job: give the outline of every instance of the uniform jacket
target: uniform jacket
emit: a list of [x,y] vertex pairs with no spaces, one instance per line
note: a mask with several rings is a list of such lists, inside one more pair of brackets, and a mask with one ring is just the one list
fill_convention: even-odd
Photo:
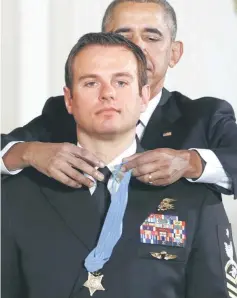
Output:
[[[139,183],[136,179],[132,179],[129,186],[128,203],[123,222],[123,234],[115,247],[111,258],[102,270],[103,276],[102,283],[106,291],[96,291],[93,297],[98,298],[216,298],[236,297],[236,262],[230,225],[218,195],[203,185],[192,184],[183,179],[167,187],[156,187]],[[94,200],[87,188],[73,189],[65,186],[31,169],[27,169],[18,175],[4,181],[2,189],[2,298],[89,298],[89,290],[83,286],[87,279],[87,272],[84,267],[84,260],[96,244],[100,231],[100,217]],[[169,216],[175,216],[178,222],[173,222],[171,235],[164,229],[158,231],[162,242],[154,243],[148,238],[144,237],[144,222],[154,216],[164,220]],[[170,205],[167,210],[157,211],[165,198],[172,198],[173,210]],[[152,256],[151,252],[159,254],[163,251],[176,258],[167,260]],[[171,239],[181,234],[180,241],[173,246],[169,246]],[[177,225],[182,225],[182,229],[178,231]]]

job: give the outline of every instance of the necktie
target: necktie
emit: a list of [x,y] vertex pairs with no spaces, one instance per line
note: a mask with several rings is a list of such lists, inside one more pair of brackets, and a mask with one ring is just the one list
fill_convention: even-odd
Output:
[[107,186],[109,180],[111,176],[111,174],[110,170],[106,167],[101,169],[100,170],[100,171],[104,176],[105,177],[103,181],[97,181],[97,185],[96,189],[93,194],[93,196],[95,199],[97,203],[100,216],[101,216],[101,220],[103,223],[106,214],[108,210],[110,204],[111,198],[110,193]]
[[142,138],[144,131],[144,127],[141,120],[138,120],[138,121],[136,125],[136,134],[139,140]]

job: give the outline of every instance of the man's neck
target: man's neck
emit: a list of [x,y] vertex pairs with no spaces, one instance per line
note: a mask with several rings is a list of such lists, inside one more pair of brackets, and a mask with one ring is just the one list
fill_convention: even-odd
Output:
[[78,143],[84,148],[85,148],[91,152],[104,162],[106,165],[108,164],[127,149],[128,148],[129,148],[134,141],[135,137],[135,128],[134,131],[132,131],[126,134],[121,135],[117,135],[112,139],[104,138],[100,136],[99,137],[93,136],[89,136],[86,134],[82,132],[78,133]]
[[150,100],[152,99],[161,92],[162,92],[162,90],[164,86],[164,80],[166,79],[162,79],[156,86],[152,86],[151,84],[150,95]]

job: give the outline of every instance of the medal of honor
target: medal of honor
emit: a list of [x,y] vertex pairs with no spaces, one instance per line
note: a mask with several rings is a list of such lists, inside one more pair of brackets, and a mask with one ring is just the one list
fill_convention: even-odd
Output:
[[[131,170],[124,175],[124,176],[117,191],[113,191],[111,197],[111,203],[104,222],[97,244],[95,248],[88,255],[85,260],[85,267],[88,273],[88,280],[82,285],[88,288],[91,296],[97,291],[104,291],[105,289],[102,284],[102,278],[104,277],[99,270],[103,268],[105,264],[110,258],[112,254],[114,248],[120,238],[122,233],[121,225],[122,227],[124,213],[126,209],[128,197],[128,187],[131,176]],[[113,178],[113,182],[121,168],[122,164],[118,166],[117,172]]]
[[100,290],[104,291],[105,289],[102,284],[101,282],[102,282],[103,275],[99,274],[93,274],[89,272],[88,273],[88,280],[82,285],[88,288],[90,293],[90,296],[94,296],[93,295],[96,291]]

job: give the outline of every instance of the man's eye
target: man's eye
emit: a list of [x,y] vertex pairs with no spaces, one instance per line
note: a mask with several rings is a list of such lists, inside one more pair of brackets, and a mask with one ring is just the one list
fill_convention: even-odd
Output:
[[159,41],[159,38],[155,36],[147,36],[145,37],[148,41],[152,42],[156,42]]
[[87,87],[95,87],[96,86],[96,82],[86,82],[85,85]]
[[127,84],[127,82],[121,81],[117,81],[117,85],[120,87],[125,87]]

